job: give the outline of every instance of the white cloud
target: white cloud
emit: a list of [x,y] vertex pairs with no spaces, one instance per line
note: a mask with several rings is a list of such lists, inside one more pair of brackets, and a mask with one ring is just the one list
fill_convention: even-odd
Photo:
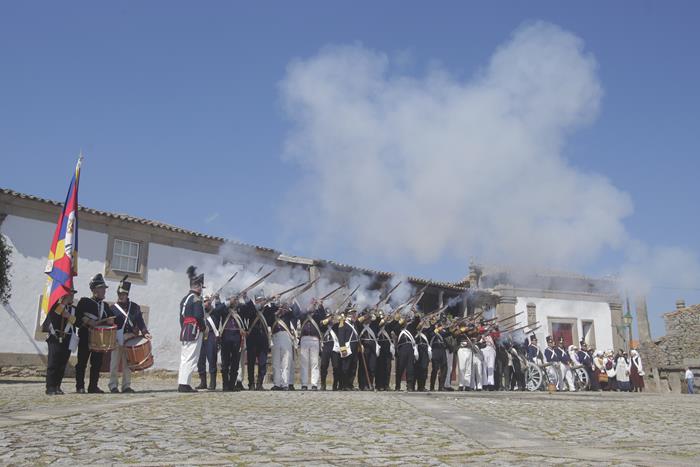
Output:
[[458,79],[445,70],[432,67],[421,77],[404,75],[390,56],[359,45],[326,47],[313,57],[292,62],[280,86],[285,106],[294,125],[288,136],[285,157],[302,167],[305,177],[291,192],[287,210],[297,221],[290,224],[299,238],[311,239],[308,248],[327,252],[331,245],[343,244],[353,251],[389,258],[407,258],[427,264],[447,254],[464,258],[474,254],[488,261],[535,266],[579,268],[595,260],[605,249],[625,250],[630,239],[622,222],[634,210],[629,196],[601,175],[576,170],[561,154],[568,134],[596,119],[603,94],[595,60],[578,37],[553,25],[540,22],[518,28],[509,40],[495,51],[488,64],[471,79]]

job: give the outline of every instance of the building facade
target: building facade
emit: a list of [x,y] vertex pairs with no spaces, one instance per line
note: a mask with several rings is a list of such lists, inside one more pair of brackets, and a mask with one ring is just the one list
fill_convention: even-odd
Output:
[[[176,370],[179,363],[179,304],[189,287],[185,271],[189,265],[195,265],[206,275],[208,288],[215,289],[235,270],[242,272],[241,276],[253,277],[262,268],[290,281],[321,278],[312,295],[321,296],[327,291],[318,285],[363,283],[363,288],[380,296],[399,280],[396,274],[350,266],[326,260],[291,256],[270,248],[234,242],[150,220],[81,207],[79,213],[79,275],[75,278],[79,296],[90,295],[88,280],[96,273],[103,273],[109,286],[107,300],[115,301],[118,281],[127,273],[132,284],[131,299],[141,305],[151,334],[156,368]],[[536,333],[543,343],[547,334],[562,335],[567,341],[576,342],[582,337],[597,348],[619,348],[624,346],[619,329],[622,309],[612,281],[574,276],[532,274],[525,276],[506,271],[472,266],[468,277],[456,283],[440,282],[414,277],[401,278],[415,290],[425,289],[419,307],[427,313],[449,303],[448,313],[457,316],[493,309],[500,318],[520,313],[516,318],[521,325],[541,323]],[[6,311],[0,315],[0,362],[31,361],[26,357],[46,352],[45,337],[39,330],[39,305],[46,279],[43,273],[50,243],[61,208],[61,203],[0,188],[0,231],[12,249],[12,297]]]

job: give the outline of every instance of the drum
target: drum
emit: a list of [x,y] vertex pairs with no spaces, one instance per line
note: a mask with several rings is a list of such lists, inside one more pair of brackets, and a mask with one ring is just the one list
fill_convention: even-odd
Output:
[[124,348],[126,352],[128,366],[132,371],[144,370],[151,367],[154,362],[152,351],[151,341],[144,337],[138,336],[127,340],[124,344]]
[[116,348],[117,344],[117,326],[113,325],[110,326],[106,325],[101,325],[89,329],[89,349],[94,352],[109,352]]

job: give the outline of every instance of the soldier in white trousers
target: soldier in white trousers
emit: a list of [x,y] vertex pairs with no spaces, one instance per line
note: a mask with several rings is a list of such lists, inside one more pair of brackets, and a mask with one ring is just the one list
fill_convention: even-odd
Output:
[[486,346],[482,349],[484,369],[483,370],[483,384],[487,390],[495,390],[495,382],[494,377],[496,358],[496,348],[493,339],[490,335],[487,335],[482,338]]
[[190,291],[181,302],[180,306],[181,344],[181,359],[178,377],[178,392],[196,392],[191,383],[192,374],[196,369],[202,342],[202,330],[205,326],[203,301],[201,296],[204,285],[204,274],[197,275],[195,266],[191,266],[186,270],[190,280]]
[[466,340],[460,342],[460,346],[457,352],[458,368],[458,382],[460,391],[470,390],[472,386],[472,381],[473,359],[474,361],[473,351],[469,344]]
[[445,390],[452,390],[451,385],[453,362],[454,354],[450,351],[448,346],[446,351],[447,367],[444,385]]
[[288,390],[293,388],[293,380],[292,378],[294,369],[293,364],[294,337],[293,330],[296,319],[293,315],[292,308],[285,304],[281,304],[276,311],[276,318],[272,328],[272,341],[273,343],[272,350],[273,385],[272,390]]

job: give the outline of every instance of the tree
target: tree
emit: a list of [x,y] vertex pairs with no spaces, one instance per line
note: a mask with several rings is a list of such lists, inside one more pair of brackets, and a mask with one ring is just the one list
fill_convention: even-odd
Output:
[[12,265],[10,258],[12,250],[10,246],[7,243],[4,235],[0,234],[0,303],[7,303],[11,297],[10,269]]

